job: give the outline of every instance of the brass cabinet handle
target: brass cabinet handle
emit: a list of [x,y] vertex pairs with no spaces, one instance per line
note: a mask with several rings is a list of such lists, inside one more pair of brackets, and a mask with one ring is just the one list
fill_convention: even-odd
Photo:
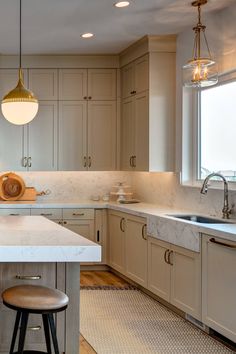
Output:
[[85,99],[83,100],[87,100],[87,96],[82,97]]
[[74,213],[71,215],[76,216],[84,216],[86,214],[82,213]]
[[142,227],[142,238],[145,240],[147,240],[146,233],[146,226],[148,225],[144,224]]
[[121,218],[120,223],[120,229],[123,233],[125,231],[124,226],[123,228],[125,219],[123,218]]
[[215,238],[210,238],[210,242],[214,243],[218,245],[234,249],[236,249],[236,245],[233,245],[222,242],[215,240]]
[[58,224],[61,225],[64,223],[61,221],[59,221]]
[[84,162],[83,167],[87,167],[87,158],[88,157],[84,156]]
[[66,225],[67,223],[67,221],[64,221],[63,224]]
[[167,254],[169,252],[169,248],[168,250],[167,248],[164,254],[164,259],[166,263],[168,263]]
[[27,166],[27,161],[28,161],[27,157],[23,157],[22,160],[22,166],[26,168]]
[[39,215],[44,216],[52,216],[54,214],[50,213],[42,213]]
[[21,214],[15,213],[12,213],[8,215],[12,216],[19,216]]
[[173,251],[169,251],[168,249],[168,265],[169,263],[172,267],[173,265],[173,263],[171,261],[171,256],[173,253]]
[[90,96],[87,98],[90,100],[93,98]]
[[27,161],[27,165],[28,167],[32,167],[32,158],[30,157],[28,157]]
[[33,326],[27,327],[27,330],[33,331],[37,331],[41,330],[41,326],[39,325],[37,326]]
[[133,156],[133,167],[136,167],[136,156]]
[[132,166],[133,168],[132,164],[132,160],[133,156],[130,156],[130,160],[129,160],[131,168]]
[[15,278],[19,280],[39,280],[43,277],[40,275],[33,276],[21,275],[16,275]]
[[90,155],[88,158],[88,166],[90,169],[92,162],[91,156]]

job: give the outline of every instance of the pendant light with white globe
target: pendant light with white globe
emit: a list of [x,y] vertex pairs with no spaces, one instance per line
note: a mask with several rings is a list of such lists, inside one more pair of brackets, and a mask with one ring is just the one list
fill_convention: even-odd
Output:
[[20,43],[19,66],[19,79],[16,87],[4,96],[2,102],[1,106],[3,115],[9,122],[18,125],[23,125],[28,123],[33,120],[36,115],[38,111],[38,100],[31,91],[25,88],[23,78],[23,73],[21,65],[22,58],[21,57],[21,40],[22,36],[21,33],[22,5],[20,0]]

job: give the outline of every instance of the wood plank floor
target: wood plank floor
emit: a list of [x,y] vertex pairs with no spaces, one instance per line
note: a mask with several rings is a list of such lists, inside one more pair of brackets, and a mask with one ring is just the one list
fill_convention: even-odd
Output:
[[[125,285],[129,284],[114,274],[110,272],[106,271],[81,271],[80,278],[80,282],[81,286],[102,286],[107,285],[111,286],[111,285],[119,287],[127,286]],[[96,353],[86,340],[81,334],[80,336],[80,354],[96,354]]]

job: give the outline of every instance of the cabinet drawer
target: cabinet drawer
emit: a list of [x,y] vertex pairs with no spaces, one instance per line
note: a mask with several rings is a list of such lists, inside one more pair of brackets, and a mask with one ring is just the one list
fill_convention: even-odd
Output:
[[4,289],[14,286],[22,284],[28,284],[43,285],[54,288],[56,287],[56,263],[0,263],[0,289],[1,293]]
[[15,216],[22,215],[30,215],[30,209],[28,208],[29,209],[15,208],[3,208],[5,209],[0,209],[0,216],[6,216],[11,215]]
[[37,209],[31,209],[31,215],[38,215],[43,216],[49,219],[62,219],[62,209],[54,208],[39,208]]
[[63,209],[63,219],[94,219],[94,209],[80,209],[76,208],[78,209]]

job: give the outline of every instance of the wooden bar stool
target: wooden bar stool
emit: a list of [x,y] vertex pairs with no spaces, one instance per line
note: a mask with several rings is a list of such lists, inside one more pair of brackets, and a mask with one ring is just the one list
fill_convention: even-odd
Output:
[[[58,341],[57,341],[55,324],[53,314],[65,310],[67,307],[69,299],[66,294],[58,290],[42,286],[30,285],[19,285],[6,289],[2,294],[3,303],[10,308],[17,311],[14,329],[12,337],[11,345],[9,354],[13,354],[19,325],[20,327],[18,350],[15,354],[37,353],[52,354],[51,348],[50,331],[51,335],[55,354],[59,354]],[[47,352],[24,350],[25,339],[29,314],[42,314],[43,322]]]

